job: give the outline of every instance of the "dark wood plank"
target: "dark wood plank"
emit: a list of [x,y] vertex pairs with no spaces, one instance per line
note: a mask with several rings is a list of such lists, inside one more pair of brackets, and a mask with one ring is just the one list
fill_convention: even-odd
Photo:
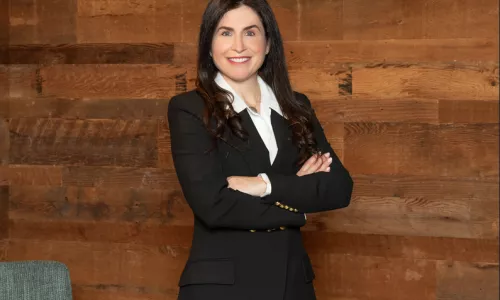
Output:
[[299,40],[309,41],[320,40],[338,40],[342,39],[343,21],[343,0],[338,0],[318,1],[298,0],[299,6],[300,18],[299,23],[300,29],[299,36]]
[[60,44],[56,45],[46,44],[13,45],[9,47],[9,64],[41,64],[45,65],[62,64],[168,64],[172,63],[173,57],[173,44],[160,43],[156,44],[147,43],[141,44],[129,44],[121,43],[109,44],[90,43],[86,44]]
[[[9,129],[9,125],[8,123],[9,121],[5,119],[0,116],[0,165],[8,165],[9,161],[9,150],[10,146]],[[2,104],[1,101],[0,104]]]
[[436,262],[429,260],[389,259],[377,257],[366,257],[347,254],[313,253],[311,257],[314,270],[316,274],[315,287],[318,299],[348,299],[367,300],[378,299],[382,300],[397,299],[420,300],[435,300],[436,278]]
[[498,237],[498,182],[488,182],[446,179],[433,177],[354,176],[355,185],[352,202],[348,208],[336,211],[311,215],[305,228],[309,230],[330,231],[369,234],[390,234],[406,236],[424,236],[470,238],[486,238],[493,239]]
[[498,250],[499,244],[498,239],[472,239],[460,238],[400,235],[376,234],[361,234],[338,232],[315,231],[303,230],[304,243],[309,254],[318,254],[329,253],[371,257],[414,259],[457,261],[477,261],[494,263],[498,263]]
[[[183,17],[182,10],[182,1],[178,0],[163,1],[159,2],[154,0],[146,0],[138,2],[122,1],[116,1],[110,2],[104,1],[82,0],[78,2],[78,11],[76,15],[78,25],[76,32],[79,43],[157,43],[182,42],[182,25],[179,29]],[[106,30],[95,30],[99,28],[106,28]]]
[[98,166],[102,165],[117,166],[133,166],[152,167],[156,166],[158,155],[156,141],[158,126],[155,120],[73,120],[55,119],[26,119],[12,119],[9,125],[10,135],[10,162],[14,164],[57,165],[77,165]]
[[36,40],[31,42],[38,43],[60,44],[63,43],[74,43],[78,40],[75,34],[78,27],[76,18],[77,8],[77,0],[53,0],[49,1],[36,1],[35,10],[36,8]]
[[473,100],[469,101],[441,100],[439,102],[439,119],[440,123],[499,123],[499,104],[498,100],[492,101],[477,101]]
[[445,124],[435,125],[431,124],[399,123],[346,123],[345,150],[345,163],[353,174],[406,175],[440,176],[449,177],[464,177],[482,179],[498,177],[498,124]]
[[208,0],[183,0],[182,3],[182,21],[181,25],[182,33],[182,41],[190,43],[197,43],[202,19],[202,15],[208,3]]
[[4,239],[0,240],[0,262],[5,261],[6,261],[7,257],[8,240],[7,239]]
[[76,285],[87,285],[92,286],[99,285],[111,287],[115,286],[127,288],[142,287],[155,290],[176,290],[178,279],[183,268],[189,252],[189,248],[169,245],[154,246],[130,244],[108,243],[71,242],[55,241],[11,239],[7,256],[7,261],[22,260],[56,260],[66,264],[71,274],[72,283]]
[[158,99],[93,99],[67,98],[47,97],[33,98],[13,98],[9,100],[10,113],[7,117],[14,118],[53,118],[76,119],[94,119],[149,120],[166,119],[169,100],[168,98]]
[[9,218],[14,220],[47,221],[100,222],[129,222],[138,225],[155,224],[159,225],[192,226],[193,222],[192,213],[183,196],[178,184],[171,184],[160,190],[145,188],[116,188],[82,187],[66,186],[62,187],[46,186],[20,186],[14,185],[10,186],[10,205]]
[[436,299],[441,300],[457,299],[478,300],[495,300],[499,299],[499,268],[498,263],[466,262],[441,261],[437,263],[437,291]]
[[439,64],[428,65],[396,64],[377,64],[370,66],[353,67],[353,95],[367,99],[386,98],[422,98],[438,100],[498,100],[499,91],[498,76],[498,67],[492,64],[487,64],[483,66],[475,66]]
[[9,237],[9,224],[8,220],[9,204],[9,186],[1,186],[0,184],[0,241]]

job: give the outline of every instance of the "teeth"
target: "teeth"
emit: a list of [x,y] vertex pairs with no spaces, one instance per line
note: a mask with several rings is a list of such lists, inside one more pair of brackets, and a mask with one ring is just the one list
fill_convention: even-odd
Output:
[[239,63],[245,62],[249,60],[249,58],[230,58],[231,61]]

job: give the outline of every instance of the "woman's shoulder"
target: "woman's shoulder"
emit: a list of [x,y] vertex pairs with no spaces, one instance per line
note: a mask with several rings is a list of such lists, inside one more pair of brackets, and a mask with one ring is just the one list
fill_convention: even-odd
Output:
[[193,90],[187,91],[176,95],[170,99],[169,105],[169,109],[179,109],[184,110],[197,115],[202,115],[205,107],[205,103],[203,99],[199,93],[195,89]]

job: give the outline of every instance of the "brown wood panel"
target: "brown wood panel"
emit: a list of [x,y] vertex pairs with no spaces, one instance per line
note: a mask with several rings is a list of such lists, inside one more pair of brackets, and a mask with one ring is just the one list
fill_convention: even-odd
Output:
[[56,260],[66,264],[70,271],[72,283],[76,285],[90,285],[115,286],[129,288],[161,289],[177,290],[177,282],[188,255],[189,249],[185,247],[167,245],[153,246],[134,244],[99,243],[10,239],[7,255],[7,260],[11,261],[18,260]]
[[299,9],[299,1],[281,0],[269,0],[268,2],[272,8],[278,23],[279,28],[281,34],[284,41],[294,41],[298,39],[300,25],[299,18],[300,20]]
[[353,95],[369,99],[390,98],[418,98],[456,100],[498,100],[499,91],[498,67],[494,66],[472,67],[448,65],[438,66],[439,65],[429,66],[398,64],[390,65],[383,64],[366,67],[353,68]]
[[498,239],[473,239],[442,237],[416,236],[411,236],[380,234],[360,234],[340,232],[310,231],[307,230],[303,231],[304,244],[309,254],[319,254],[330,253],[370,257],[414,259],[440,260],[453,261],[477,261],[494,263],[498,263]]
[[78,285],[72,284],[72,292],[74,299],[110,300],[177,300],[178,291],[174,288],[148,288],[141,286],[106,285],[99,284],[91,285]]
[[187,90],[187,78],[191,78],[193,70],[165,65],[55,65],[41,68],[38,73],[40,83],[37,89],[38,95],[46,97],[79,98],[107,99],[154,98],[168,98]]
[[0,262],[5,261],[6,261],[8,244],[9,243],[7,239],[1,239],[0,242]]
[[171,184],[159,190],[144,188],[130,188],[126,189],[120,188],[79,187],[71,186],[58,187],[48,186],[10,186],[10,197],[9,201],[12,206],[9,212],[9,218],[20,222],[24,220],[35,221],[73,221],[77,223],[87,222],[118,223],[133,223],[137,225],[152,225],[150,224],[177,226],[193,226],[193,218],[192,213],[183,197],[179,184]]
[[319,299],[346,299],[369,300],[375,299],[379,300],[394,299],[423,300],[433,300],[436,296],[436,269],[435,262],[428,260],[391,259],[376,257],[366,257],[347,254],[315,253],[310,256],[316,275],[315,287]]
[[10,30],[10,44],[33,43],[52,43],[56,44],[63,43],[71,43],[76,41],[75,31],[76,27],[75,17],[76,11],[76,0],[66,1],[61,0],[49,1],[26,0],[22,1],[11,1]]
[[50,97],[36,98],[11,98],[8,102],[10,109],[7,117],[14,118],[52,118],[75,119],[96,119],[149,120],[166,119],[169,100],[169,98],[159,99],[87,99]]
[[[10,34],[9,35],[10,17],[10,8],[11,6],[8,0],[0,0],[0,46],[4,46],[9,44]],[[1,58],[0,56],[0,61],[2,61]]]
[[29,97],[35,97],[41,92],[42,82],[42,78],[40,77],[39,68],[35,65],[13,65],[8,66],[9,81],[9,85],[8,94],[10,98]]
[[346,123],[345,150],[345,163],[353,174],[406,175],[414,175],[473,178],[482,179],[498,177],[498,124],[445,124],[435,125],[431,124],[399,123]]
[[440,123],[499,123],[499,104],[498,100],[490,101],[477,101],[473,100],[469,101],[441,100],[439,102],[439,119]]
[[10,144],[9,131],[9,127],[8,120],[5,119],[0,116],[0,165],[8,165],[9,163],[9,152]]
[[425,12],[424,16],[422,20],[425,25],[423,38],[456,38],[485,37],[498,38],[499,31],[498,16],[498,1],[494,0],[464,0],[460,1],[452,0],[441,0],[439,1],[426,1]]
[[121,167],[117,168],[103,167],[73,166],[67,166],[62,171],[62,186],[69,186],[92,187],[98,186],[100,187],[117,188],[123,187],[132,188],[141,188],[162,189],[172,184],[178,184],[177,175],[173,169],[159,168],[139,168]]
[[[0,185],[0,241],[9,237],[9,224],[8,220],[9,204],[9,186],[1,185]],[[1,258],[1,253],[0,256]]]
[[499,299],[499,270],[498,263],[460,262],[441,261],[437,263],[437,295],[436,299],[441,300],[456,299],[479,300],[495,300]]
[[40,119],[24,118],[22,119],[12,119],[9,124],[10,136],[10,162],[16,164],[55,165],[77,165],[98,166],[102,165],[117,166],[133,166],[152,167],[156,166],[158,158],[156,139],[158,132],[157,120],[76,120],[54,119]]
[[391,39],[447,38],[465,38],[488,37],[493,38],[498,36],[498,2],[494,0],[483,0],[479,1],[469,0],[460,1],[452,0],[439,1],[419,0],[410,1],[400,0],[387,0],[377,1],[375,6],[372,1],[365,0],[344,1],[342,22],[343,34],[343,39],[358,39],[362,40]]
[[4,168],[4,175],[8,181],[10,185],[37,185],[60,186],[62,185],[62,170],[61,166],[45,166],[23,165],[16,165],[10,164],[8,168]]
[[296,69],[291,69],[289,73],[291,83],[294,90],[304,93],[310,98],[313,98],[319,100],[340,98],[339,83],[339,78],[337,73],[345,71],[346,67],[339,66],[327,69],[314,69],[310,68]]
[[343,0],[323,0],[317,1],[299,0],[300,24],[299,40],[309,41],[318,40],[342,40],[343,31]]
[[208,0],[183,0],[182,3],[182,15],[183,21],[176,26],[181,26],[182,38],[182,42],[197,43],[198,39],[199,31],[202,19],[202,15],[208,3]]
[[0,165],[0,186],[5,186],[9,185],[9,166],[7,165]]
[[174,45],[166,43],[152,44],[154,43],[130,44],[118,43],[110,44],[89,43],[85,44],[64,44],[58,45],[44,44],[14,45],[8,48],[9,64],[41,64],[45,65],[62,64],[171,64],[173,59],[173,54]]
[[352,202],[348,208],[341,210],[316,214],[311,215],[305,229],[313,231],[333,231],[366,234],[390,234],[408,236],[426,236],[468,238],[486,238],[493,239],[498,237],[498,185],[495,181],[488,182],[444,179],[434,177],[354,176],[355,185]]
[[385,99],[365,100],[353,98],[351,99],[316,99],[313,94],[311,100],[317,116],[322,125],[331,122],[390,122],[429,123],[438,124],[438,100],[414,99]]
[[363,0],[350,0],[344,2],[342,23],[343,33],[342,37],[346,40],[372,40],[395,39],[417,39],[423,37],[423,30],[422,17],[424,12],[425,0],[414,0],[410,1],[402,0],[385,0],[377,1],[375,5],[373,1]]
[[[112,1],[80,0],[78,3],[78,7],[76,35],[78,43],[138,43],[177,42],[182,41],[182,30],[178,30],[183,18],[181,0],[172,0],[159,2],[153,0],[149,0],[137,2],[127,1]],[[98,28],[105,28],[105,30],[95,30]]]

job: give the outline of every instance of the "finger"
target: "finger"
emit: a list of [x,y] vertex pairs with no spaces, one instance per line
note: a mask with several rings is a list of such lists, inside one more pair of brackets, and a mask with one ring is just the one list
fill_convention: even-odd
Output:
[[307,160],[301,168],[300,170],[305,173],[307,173],[314,163],[316,163],[318,157],[316,156],[318,155],[313,155]]
[[324,156],[323,162],[320,168],[319,169],[319,170],[324,172],[326,171],[330,171],[328,170],[327,170],[330,166],[332,162],[332,158],[329,156],[325,157]]
[[311,173],[314,173],[318,171],[323,163],[324,158],[321,156],[319,156],[315,163],[310,167],[308,171]]

